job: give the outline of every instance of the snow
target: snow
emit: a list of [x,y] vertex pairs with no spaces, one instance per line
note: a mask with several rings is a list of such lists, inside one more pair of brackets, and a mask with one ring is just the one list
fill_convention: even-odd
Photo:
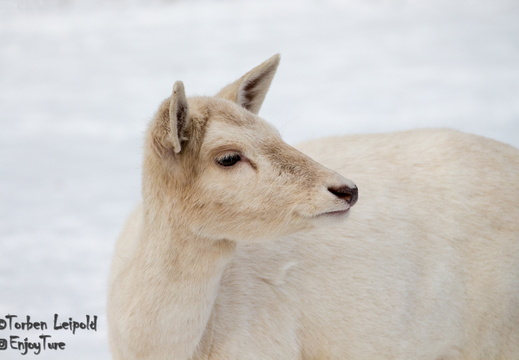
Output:
[[[325,135],[403,130],[416,127],[449,127],[487,136],[519,147],[519,6],[515,0],[481,1],[354,0],[174,1],[0,0],[0,267],[0,320],[8,313],[52,323],[54,313],[80,320],[87,315],[99,315],[98,331],[79,331],[74,335],[65,331],[46,331],[55,341],[66,341],[66,351],[48,351],[23,358],[54,359],[109,359],[105,313],[106,281],[113,244],[126,215],[139,198],[140,184],[141,139],[146,125],[162,99],[169,95],[174,80],[184,80],[188,94],[211,94],[278,51],[283,59],[261,114],[278,128],[289,143]],[[35,340],[41,333],[0,330],[0,339],[16,334]],[[13,350],[0,351],[1,359],[18,359],[23,356]]]

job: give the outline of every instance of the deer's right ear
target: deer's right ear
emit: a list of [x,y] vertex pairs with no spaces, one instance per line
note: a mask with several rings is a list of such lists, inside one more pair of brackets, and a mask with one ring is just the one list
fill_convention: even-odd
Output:
[[253,69],[234,82],[223,88],[216,96],[222,98],[233,101],[234,102],[255,114],[259,112],[276,71],[280,61],[280,55],[276,54],[266,61]]
[[182,148],[182,144],[187,138],[185,137],[186,131],[189,125],[188,103],[185,95],[184,86],[180,80],[174,83],[172,94],[170,98],[169,107],[169,135],[168,137],[173,147],[174,153],[179,153]]

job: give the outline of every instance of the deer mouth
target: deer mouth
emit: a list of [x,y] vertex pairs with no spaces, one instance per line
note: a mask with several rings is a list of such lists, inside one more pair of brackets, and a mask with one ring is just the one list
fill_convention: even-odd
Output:
[[318,214],[319,218],[321,216],[344,216],[348,214],[351,208],[352,207],[347,207],[349,208],[338,210],[336,210],[325,212]]
[[344,215],[349,213],[350,209],[349,207],[348,209],[342,210],[333,211],[322,214],[324,215]]

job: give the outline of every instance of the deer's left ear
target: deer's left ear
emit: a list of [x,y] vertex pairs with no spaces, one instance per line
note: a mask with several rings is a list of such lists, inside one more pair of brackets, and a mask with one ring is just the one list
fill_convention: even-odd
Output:
[[174,85],[172,94],[170,98],[169,109],[169,129],[170,127],[169,139],[173,147],[174,153],[180,153],[182,142],[186,140],[185,134],[189,124],[188,103],[185,95],[184,86],[181,81],[177,81]]
[[223,88],[216,96],[230,100],[234,102],[255,114],[258,114],[279,64],[280,59],[280,55],[276,54],[244,75],[239,79]]

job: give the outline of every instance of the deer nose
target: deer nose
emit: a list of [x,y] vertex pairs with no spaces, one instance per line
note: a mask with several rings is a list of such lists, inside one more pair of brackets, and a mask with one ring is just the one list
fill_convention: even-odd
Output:
[[345,201],[351,206],[352,206],[357,202],[358,198],[358,189],[356,186],[352,187],[346,186],[342,186],[338,187],[329,187],[328,190],[333,194],[339,198]]

